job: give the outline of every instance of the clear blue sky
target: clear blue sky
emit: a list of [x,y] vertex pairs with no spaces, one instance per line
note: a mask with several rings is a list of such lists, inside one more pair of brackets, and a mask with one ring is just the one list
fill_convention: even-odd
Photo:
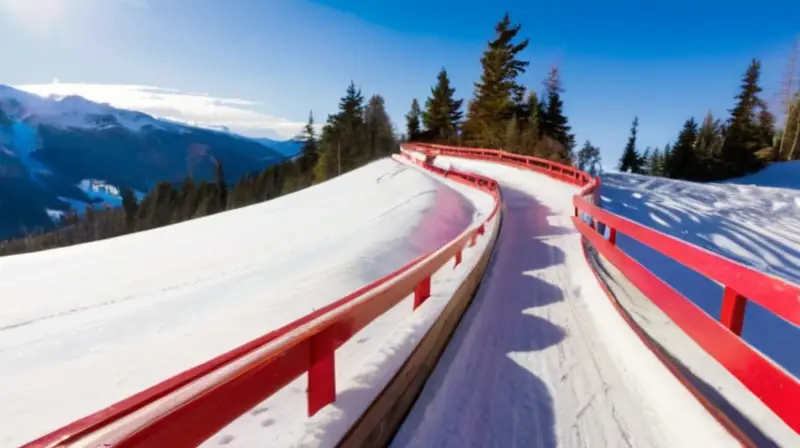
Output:
[[413,97],[425,98],[441,66],[447,67],[459,95],[469,97],[480,70],[479,59],[496,23],[507,9],[532,42],[523,57],[533,62],[522,81],[539,91],[549,66],[557,62],[563,75],[565,108],[580,145],[588,138],[602,149],[606,167],[614,164],[624,146],[633,116],[640,116],[640,147],[661,145],[674,139],[682,122],[691,115],[701,117],[709,110],[723,115],[730,106],[750,57],[760,57],[764,63],[767,100],[777,92],[792,41],[799,32],[800,3],[784,0],[755,2],[670,0],[647,6],[642,1],[518,1],[360,0],[0,0],[0,40],[3,44],[0,83],[12,85],[46,83],[57,77],[64,82],[141,84],[257,101],[263,113],[300,122],[312,108],[321,122],[333,111],[351,78],[368,94],[381,93],[386,99],[388,110],[399,130]]

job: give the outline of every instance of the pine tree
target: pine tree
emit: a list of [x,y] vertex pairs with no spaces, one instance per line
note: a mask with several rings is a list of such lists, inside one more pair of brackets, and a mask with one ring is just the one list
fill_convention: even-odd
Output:
[[461,111],[463,100],[456,100],[454,97],[455,89],[450,86],[450,81],[446,71],[443,67],[438,75],[438,79],[437,83],[431,90],[431,96],[426,100],[425,109],[422,113],[422,120],[427,133],[436,140],[444,143],[451,142],[455,142],[460,124],[463,115]]
[[420,106],[416,98],[413,98],[410,111],[405,116],[407,122],[406,124],[407,140],[410,142],[416,141],[421,133],[421,111]]
[[303,173],[310,173],[319,158],[318,151],[318,144],[314,124],[313,111],[310,111],[308,121],[298,139],[303,142],[298,162]]
[[636,143],[638,123],[638,117],[635,117],[632,124],[631,133],[623,153],[619,162],[618,169],[622,172],[643,173],[644,160],[638,152],[636,148]]
[[373,95],[370,99],[365,109],[364,117],[367,145],[368,161],[387,156],[393,151],[396,143],[391,121],[385,109],[385,103],[382,95]]
[[136,197],[131,189],[127,187],[123,187],[120,192],[122,201],[122,206],[125,214],[126,228],[132,232],[139,204]]
[[723,144],[722,125],[720,121],[714,118],[712,113],[708,112],[703,121],[698,132],[698,139],[696,147],[696,151],[699,157],[705,159],[719,156]]
[[641,154],[642,164],[641,170],[642,174],[649,174],[652,170],[652,151],[650,147],[646,147],[643,153]]
[[649,170],[648,174],[652,176],[663,176],[664,164],[663,156],[659,148],[657,146],[652,152],[650,156],[649,166]]
[[355,88],[355,84],[351,81],[344,96],[340,101],[338,113],[333,116],[332,131],[330,135],[335,136],[335,142],[331,142],[335,147],[335,162],[336,172],[340,174],[351,170],[365,162],[368,158],[363,139],[364,134],[362,130],[364,123],[364,98],[360,89]]
[[521,25],[513,25],[507,12],[495,28],[495,39],[490,42],[481,59],[482,72],[480,81],[475,83],[475,95],[468,107],[467,118],[463,125],[464,139],[474,145],[489,147],[498,147],[502,144],[506,129],[506,123],[514,112],[514,99],[524,95],[524,87],[517,83],[517,77],[524,72],[529,62],[517,59],[518,54],[528,46],[530,42],[526,39],[518,43],[514,42],[521,28]]
[[218,210],[222,211],[226,209],[228,200],[228,189],[226,181],[224,174],[223,166],[221,161],[217,160],[216,165],[216,185],[218,197]]
[[681,179],[696,180],[704,174],[699,172],[700,168],[700,161],[696,154],[695,145],[698,135],[698,128],[697,123],[693,118],[689,118],[685,123],[672,150],[667,169],[667,174],[669,178]]
[[519,142],[519,153],[526,155],[535,155],[540,142],[540,104],[537,96],[535,92],[530,92],[527,99],[525,108],[523,112],[524,117],[521,122],[521,134]]
[[507,127],[504,143],[503,149],[509,152],[516,153],[520,153],[520,132],[517,117],[513,116],[508,122]]
[[540,134],[551,138],[562,145],[564,149],[561,158],[565,160],[571,160],[575,144],[574,137],[570,132],[571,128],[567,123],[567,119],[564,115],[563,110],[563,102],[560,95],[563,91],[560,80],[559,73],[556,67],[553,67],[545,83],[546,93],[547,97],[543,107],[540,119]]
[[599,148],[592,145],[590,141],[587,140],[582,148],[578,151],[577,158],[577,168],[588,173],[593,176],[598,176],[602,170],[602,162]]
[[737,102],[731,113],[726,138],[721,151],[726,177],[737,177],[756,170],[762,166],[762,162],[758,158],[756,153],[763,148],[764,138],[764,132],[760,127],[756,112],[762,100],[757,96],[762,90],[758,83],[760,75],[761,65],[758,60],[753,59],[744,76],[740,93],[736,96]]

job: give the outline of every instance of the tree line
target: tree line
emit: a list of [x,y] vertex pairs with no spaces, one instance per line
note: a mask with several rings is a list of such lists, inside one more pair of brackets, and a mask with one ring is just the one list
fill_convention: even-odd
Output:
[[[406,116],[406,130],[404,138],[409,141],[430,142],[474,147],[501,148],[513,153],[536,156],[572,165],[575,161],[575,139],[563,110],[564,104],[561,96],[564,90],[557,67],[553,67],[544,81],[544,88],[541,96],[520,83],[519,77],[526,72],[529,62],[520,58],[520,53],[528,47],[529,40],[520,38],[521,25],[512,23],[507,12],[501,21],[496,24],[494,36],[483,53],[481,59],[482,72],[479,80],[475,82],[473,95],[463,111],[464,99],[456,97],[446,69],[442,68],[423,108],[415,97],[412,101],[410,109]],[[583,158],[578,160],[586,165],[600,165],[599,151],[583,152]]]
[[365,103],[363,93],[351,82],[339,104],[338,112],[328,117],[320,135],[316,131],[313,114],[309,114],[308,122],[296,138],[302,142],[302,147],[297,156],[248,175],[231,183],[225,178],[223,165],[218,162],[214,181],[199,180],[188,177],[178,184],[166,181],[160,182],[139,201],[129,188],[121,188],[122,207],[116,208],[108,207],[98,210],[88,204],[82,215],[71,209],[63,216],[55,230],[44,233],[38,232],[0,243],[0,256],[32,252],[99,240],[160,227],[270,200],[327,180],[397,151],[398,140],[381,95],[374,95]]
[[709,113],[699,122],[693,117],[688,118],[683,124],[674,142],[666,144],[663,148],[647,148],[640,152],[636,146],[636,132],[639,118],[634,118],[629,140],[619,161],[618,167],[619,171],[696,181],[715,181],[738,177],[758,171],[773,162],[799,160],[798,139],[800,128],[800,96],[793,84],[794,57],[793,56],[784,97],[784,119],[782,129],[776,128],[776,119],[761,96],[762,88],[759,83],[761,72],[761,62],[753,58],[745,72],[728,119],[722,120]]

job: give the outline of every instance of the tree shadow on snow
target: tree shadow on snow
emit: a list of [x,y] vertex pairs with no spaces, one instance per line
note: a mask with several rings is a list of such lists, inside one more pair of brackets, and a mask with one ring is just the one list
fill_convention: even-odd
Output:
[[562,328],[540,317],[529,314],[530,309],[546,306],[565,299],[561,288],[539,277],[542,271],[565,261],[563,250],[547,243],[547,237],[575,231],[569,228],[550,225],[548,218],[550,210],[525,193],[504,187],[503,192],[507,208],[495,252],[474,301],[466,313],[412,411],[393,441],[393,446],[482,447],[547,447],[556,445],[554,405],[546,384],[524,365],[535,365],[536,359],[533,353],[560,343],[567,335]]

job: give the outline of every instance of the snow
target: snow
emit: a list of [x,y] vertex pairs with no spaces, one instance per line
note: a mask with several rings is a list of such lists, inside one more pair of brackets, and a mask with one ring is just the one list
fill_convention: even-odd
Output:
[[176,126],[169,123],[139,112],[118,109],[106,104],[95,103],[78,96],[58,96],[54,95],[43,97],[16,89],[0,84],[0,105],[12,115],[17,117],[21,121],[45,122],[52,125],[70,128],[94,129],[110,127],[115,124],[106,121],[106,117],[112,117],[118,124],[131,130],[138,131],[147,126],[163,129],[171,128]]
[[436,163],[474,170],[500,181],[507,207],[496,252],[476,297],[415,406],[393,442],[392,446],[495,446],[500,447],[601,446],[736,446],[735,442],[633,333],[602,291],[582,253],[580,237],[570,222],[571,196],[577,189],[536,173],[483,162],[438,158]]
[[800,161],[785,162],[775,163],[756,173],[736,179],[728,180],[727,183],[746,185],[753,185],[761,187],[786,188],[789,189],[800,189]]
[[[442,246],[482,216],[485,207],[417,169],[385,159],[325,183],[261,204],[129,236],[36,253],[0,258],[0,398],[1,446],[18,445],[106,406],[302,316],[393,271],[417,256]],[[427,317],[422,314],[392,331],[396,319],[354,342],[339,367],[376,364],[389,351],[400,350]],[[302,400],[260,415],[259,428],[272,416],[292,415],[291,408]],[[303,386],[285,388],[285,394],[303,393]],[[364,372],[381,382],[374,368]]]
[[[432,277],[431,296],[420,308],[412,313],[413,296],[408,297],[357,334],[336,352],[336,379],[337,395],[335,403],[322,409],[319,413],[309,419],[306,413],[306,394],[307,376],[303,375],[278,393],[258,405],[208,440],[203,446],[217,446],[248,447],[262,445],[266,442],[274,446],[335,446],[393,377],[442,312],[455,290],[474,267],[486,247],[489,238],[480,238],[475,247],[464,250],[462,263],[456,269],[450,262]],[[460,184],[444,181],[478,206],[474,222],[481,222],[494,205],[491,196]],[[487,236],[498,222],[494,220],[487,228]],[[447,206],[443,201],[439,206]]]
[[[602,207],[635,221],[714,252],[760,271],[800,285],[800,191],[731,183],[705,184],[628,174],[610,174],[603,177],[601,192]],[[711,316],[718,317],[721,309],[722,286],[621,234],[617,239],[619,247],[700,307]],[[746,311],[743,338],[796,376],[800,376],[800,362],[795,345],[800,333],[796,327],[751,302]],[[760,179],[769,179],[767,168]],[[798,166],[792,163],[784,163],[785,167]]]

